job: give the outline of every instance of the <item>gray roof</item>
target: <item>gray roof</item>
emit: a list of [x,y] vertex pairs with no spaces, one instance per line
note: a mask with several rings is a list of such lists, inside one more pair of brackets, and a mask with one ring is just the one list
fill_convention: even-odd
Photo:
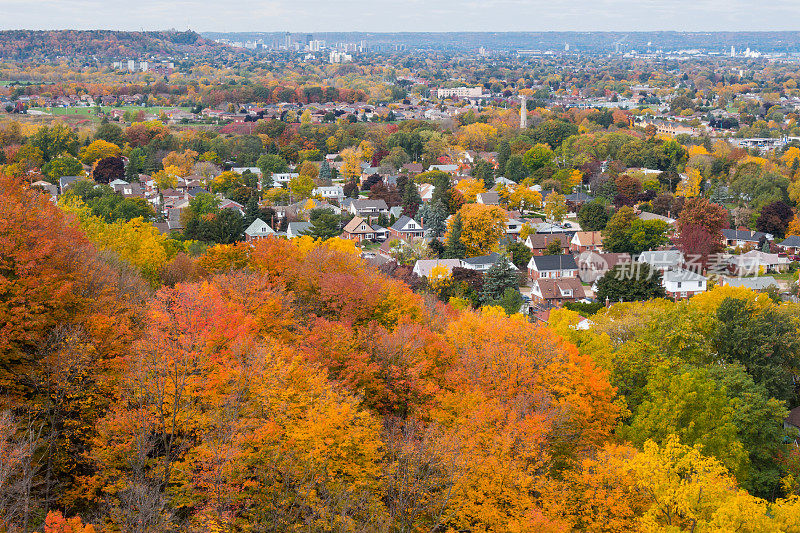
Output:
[[78,176],[64,176],[59,179],[59,187],[62,193],[73,183],[81,177]]
[[579,269],[572,254],[562,254],[560,255],[552,255],[534,256],[531,258],[531,262],[537,271],[564,270]]
[[[396,231],[404,231],[405,225],[414,220],[409,217],[403,214],[390,228]],[[421,227],[419,230],[413,230],[416,231],[422,231]]]
[[355,199],[351,202],[357,209],[372,208],[383,209],[388,210],[388,207],[385,201],[382,199],[375,200],[371,199]]
[[595,198],[584,192],[578,192],[576,193],[569,194],[565,196],[566,201],[575,202],[573,203],[582,202],[592,202]]
[[735,277],[725,278],[723,284],[733,287],[743,287],[755,290],[764,290],[771,286],[779,287],[777,281],[771,276],[761,276],[763,277],[743,278],[733,278]]
[[312,224],[311,222],[289,222],[287,230],[287,234],[291,233],[293,235],[302,235],[311,228]]
[[253,236],[262,235],[270,235],[275,234],[274,230],[265,222],[257,217],[248,227],[245,231],[245,234]]
[[489,264],[494,264],[498,262],[502,257],[499,253],[495,252],[490,253],[490,254],[482,256],[478,256],[464,259],[464,262],[472,265]]
[[737,240],[757,242],[767,234],[760,232],[756,231],[728,229],[723,229],[722,232],[723,235],[726,240]]
[[659,267],[675,266],[680,265],[684,262],[684,258],[683,253],[679,250],[657,250],[653,251],[644,251],[636,258],[637,262],[643,263],[647,263],[652,266]]
[[495,205],[499,204],[500,197],[498,193],[491,191],[486,191],[488,192],[477,193],[481,203],[489,205]]
[[793,235],[786,238],[783,242],[779,243],[779,246],[788,247],[800,247],[800,236],[796,235]]

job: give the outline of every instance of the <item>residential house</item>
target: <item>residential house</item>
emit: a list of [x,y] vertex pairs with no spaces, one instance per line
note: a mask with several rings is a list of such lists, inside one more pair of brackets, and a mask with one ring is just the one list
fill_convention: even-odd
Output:
[[586,297],[585,290],[580,280],[576,278],[563,278],[559,279],[537,279],[532,282],[531,291],[531,299],[538,304],[547,307],[560,307],[566,302],[573,302]]
[[424,229],[420,224],[410,217],[403,215],[388,229],[390,235],[397,237],[410,242],[415,238],[420,238],[424,237]]
[[224,199],[220,202],[219,209],[231,209],[237,212],[244,217],[245,213],[244,206],[238,202],[228,199]]
[[432,198],[433,193],[435,189],[435,185],[428,183],[417,184],[417,186],[422,202],[429,202]]
[[293,179],[299,177],[299,173],[288,172],[286,173],[273,173],[271,176],[274,187],[275,186],[287,184]]
[[560,244],[560,249],[562,254],[568,254],[570,250],[570,243],[572,236],[566,233],[536,233],[528,236],[528,237],[524,242],[525,245],[532,250],[533,255],[543,255],[548,246],[552,243],[558,241]]
[[389,233],[388,229],[379,225],[375,224],[370,224],[373,230],[375,235],[375,240],[381,242],[385,241],[388,237]]
[[668,296],[675,299],[684,299],[706,291],[707,287],[707,278],[696,272],[681,268],[663,272],[662,277],[662,284]]
[[516,240],[518,237],[524,224],[523,222],[515,218],[509,218],[506,222],[506,235],[512,237]]
[[423,260],[417,260],[413,268],[412,272],[421,277],[429,277],[433,268],[439,266],[447,269],[448,274],[452,273],[453,268],[458,267],[463,267],[463,262],[459,259],[427,259]]
[[779,285],[773,276],[761,276],[759,277],[746,277],[742,278],[730,277],[722,277],[720,284],[724,286],[737,287],[744,287],[757,292],[762,292],[771,287],[779,288]]
[[664,222],[671,226],[676,224],[676,219],[661,215],[649,212],[643,211],[637,215],[639,219],[644,221],[653,220],[659,220]]
[[79,176],[64,176],[59,179],[59,191],[62,195],[73,183],[82,178]]
[[782,242],[776,245],[788,254],[793,255],[800,255],[800,236],[796,235],[793,235],[788,237]]
[[732,247],[741,247],[749,244],[754,247],[757,247],[762,238],[766,237],[766,234],[761,232],[756,231],[732,229],[723,229],[722,232],[724,238],[727,246]]
[[756,250],[752,250],[744,254],[733,256],[728,259],[729,267],[732,273],[737,276],[758,275],[767,272],[781,272],[788,269],[789,259],[775,254],[767,253]]
[[123,182],[112,186],[118,194],[122,194],[123,196],[128,198],[133,197],[139,197],[144,198],[145,194],[144,189],[140,183],[132,182],[134,183],[129,183],[122,180],[115,180],[115,182]]
[[370,224],[364,219],[356,215],[344,228],[342,238],[356,241],[357,242],[361,242],[367,240],[372,241],[375,237],[375,233]]
[[257,217],[245,231],[245,238],[246,242],[253,242],[264,238],[276,236],[275,231],[265,222]]
[[576,262],[578,266],[580,279],[585,283],[592,284],[600,278],[611,269],[620,264],[628,264],[632,263],[632,257],[626,253],[607,253],[603,254],[591,251],[585,251],[576,256]]
[[431,165],[429,170],[437,170],[453,175],[457,173],[459,169],[458,165],[452,164],[438,164],[436,165]]
[[533,256],[528,264],[528,272],[531,279],[538,279],[542,278],[547,279],[578,278],[578,267],[572,254],[562,254],[560,255],[551,255]]
[[353,199],[345,202],[344,201],[342,206],[352,214],[359,217],[365,218],[368,220],[377,219],[381,214],[388,215],[388,207],[386,203],[383,199],[374,200],[370,199]]
[[498,192],[488,191],[486,192],[478,193],[476,199],[476,203],[487,205],[499,205],[500,198]]
[[[504,257],[495,251],[487,255],[463,259],[463,267],[469,269],[484,272],[488,270],[500,261]],[[509,260],[509,264],[513,270],[518,270],[516,266]]]
[[389,210],[389,216],[398,219],[402,216],[403,212],[403,207],[401,206],[392,206]]
[[682,269],[685,262],[684,256],[682,252],[678,250],[656,250],[642,252],[635,260],[640,263],[647,263],[651,269],[663,272]]
[[230,170],[238,174],[242,174],[247,171],[258,176],[261,176],[262,172],[259,167],[234,167]]
[[406,172],[410,174],[419,174],[423,172],[424,168],[421,163],[408,163],[403,165],[401,170]]
[[306,232],[310,231],[312,226],[312,222],[290,222],[287,226],[287,230],[286,232],[287,238],[293,238],[302,236],[306,234]]
[[343,200],[345,197],[342,185],[333,185],[331,186],[323,186],[317,187],[312,190],[312,195],[316,196],[320,196],[327,200],[331,200],[331,199],[339,201]]
[[577,231],[570,241],[570,250],[574,252],[585,252],[587,251],[602,252],[602,231]]
[[42,180],[31,183],[31,187],[37,187],[45,191],[50,194],[53,198],[57,197],[58,193],[58,189],[56,185]]

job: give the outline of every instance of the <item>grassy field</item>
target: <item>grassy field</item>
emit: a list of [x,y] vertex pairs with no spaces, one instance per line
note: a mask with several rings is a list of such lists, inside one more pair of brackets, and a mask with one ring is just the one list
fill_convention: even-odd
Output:
[[[45,107],[34,107],[30,109],[58,116],[75,115],[92,116],[96,116],[97,107],[55,107],[51,108]],[[110,112],[111,110],[118,109],[125,111],[144,111],[144,112],[158,115],[162,110],[169,109],[177,109],[174,107],[156,107],[124,106],[119,107],[111,106],[104,106],[100,108],[106,113]],[[178,109],[189,111],[189,107],[179,107]]]

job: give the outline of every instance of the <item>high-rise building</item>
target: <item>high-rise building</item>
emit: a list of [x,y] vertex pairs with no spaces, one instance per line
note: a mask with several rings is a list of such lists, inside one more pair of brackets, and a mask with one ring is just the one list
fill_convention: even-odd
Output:
[[520,129],[527,129],[527,101],[525,95],[519,95],[521,103],[520,112]]

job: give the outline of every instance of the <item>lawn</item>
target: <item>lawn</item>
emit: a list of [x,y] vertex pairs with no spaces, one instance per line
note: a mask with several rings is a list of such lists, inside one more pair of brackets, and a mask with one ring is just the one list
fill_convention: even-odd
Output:
[[[58,116],[73,115],[86,115],[84,116],[96,115],[96,107],[42,107],[34,107],[30,109]],[[152,107],[130,106],[103,106],[101,109],[106,113],[117,108],[124,111],[143,111],[147,113],[158,115],[162,110],[169,109],[181,109],[187,111],[191,109],[187,107]]]

